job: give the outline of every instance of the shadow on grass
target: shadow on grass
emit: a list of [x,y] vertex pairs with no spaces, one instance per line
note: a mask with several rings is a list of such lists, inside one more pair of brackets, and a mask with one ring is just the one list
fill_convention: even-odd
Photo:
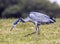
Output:
[[25,37],[35,34],[37,32],[33,32],[24,36]]

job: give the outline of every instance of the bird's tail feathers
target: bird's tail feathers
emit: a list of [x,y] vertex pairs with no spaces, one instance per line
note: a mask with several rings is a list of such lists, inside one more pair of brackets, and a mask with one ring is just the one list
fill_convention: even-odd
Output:
[[55,18],[51,17],[49,18],[51,19],[55,22],[56,22]]

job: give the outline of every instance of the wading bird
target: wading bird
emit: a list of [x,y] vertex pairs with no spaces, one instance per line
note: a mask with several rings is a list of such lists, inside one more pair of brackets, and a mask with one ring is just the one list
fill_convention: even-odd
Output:
[[29,17],[28,15],[25,19],[21,18],[17,19],[13,24],[11,28],[11,31],[16,25],[17,24],[19,23],[17,22],[24,22],[22,23],[31,22],[35,25],[37,34],[41,33],[40,32],[39,27],[41,24],[48,24],[56,22],[54,18],[48,16],[48,15],[37,12],[30,12]]

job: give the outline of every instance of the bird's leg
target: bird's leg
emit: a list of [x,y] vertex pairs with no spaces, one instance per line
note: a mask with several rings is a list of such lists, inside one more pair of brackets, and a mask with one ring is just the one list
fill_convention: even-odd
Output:
[[39,25],[34,26],[36,27],[36,33],[39,34],[40,34]]
[[37,34],[37,24],[35,24],[36,31],[35,31]]
[[36,32],[37,30],[37,25],[36,27]]
[[37,33],[40,34],[39,24],[37,27]]

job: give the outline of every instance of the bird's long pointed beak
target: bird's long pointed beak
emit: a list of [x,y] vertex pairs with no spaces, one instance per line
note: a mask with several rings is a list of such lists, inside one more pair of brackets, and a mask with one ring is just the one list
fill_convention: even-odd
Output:
[[11,32],[13,29],[18,23],[19,22],[23,19],[20,18],[16,20],[13,24],[10,30]]
[[10,30],[11,32],[15,26],[13,25]]

